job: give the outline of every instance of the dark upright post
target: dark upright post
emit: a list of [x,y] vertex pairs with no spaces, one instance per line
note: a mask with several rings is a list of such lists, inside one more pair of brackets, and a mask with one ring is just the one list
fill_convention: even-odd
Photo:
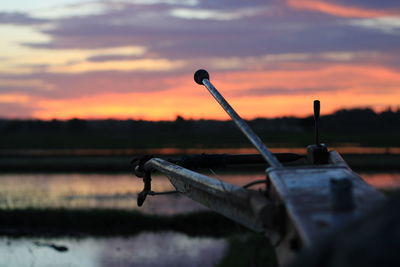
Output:
[[315,132],[315,144],[313,145],[309,145],[307,148],[307,157],[311,164],[327,164],[328,162],[328,152],[327,148],[325,144],[320,143],[319,136],[319,129],[320,107],[320,101],[315,99],[313,108],[314,112]]
[[315,130],[315,144],[318,146],[320,146],[319,137],[319,126],[320,108],[320,102],[319,100],[315,100],[314,103],[314,112]]

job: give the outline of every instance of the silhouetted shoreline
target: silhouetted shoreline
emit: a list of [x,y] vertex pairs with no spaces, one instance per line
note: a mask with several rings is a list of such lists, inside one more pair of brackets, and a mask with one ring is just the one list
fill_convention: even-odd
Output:
[[[62,155],[54,156],[41,156],[37,155],[25,156],[10,156],[2,155],[0,158],[0,173],[92,173],[132,173],[133,171],[131,164],[132,159],[140,155],[125,155],[81,156],[68,156]],[[342,154],[342,155],[351,168],[357,171],[396,171],[400,170],[400,154],[386,154]],[[250,165],[231,166],[226,170],[247,172],[252,171],[264,172],[266,165],[261,164],[248,164]],[[165,159],[176,159],[181,157],[178,155],[159,155],[153,154],[153,156],[158,156]],[[298,162],[303,164],[305,162]]]
[[167,230],[180,232],[192,236],[224,237],[236,232],[249,232],[251,231],[214,212],[206,211],[176,215],[172,216],[150,215],[136,211],[112,209],[17,209],[7,210],[1,209],[0,214],[1,223],[0,232],[0,236],[20,237],[33,236],[61,237],[66,236],[74,236],[78,237],[87,236],[131,236],[143,231],[150,231],[154,232]]
[[[114,120],[84,120],[80,119],[43,121],[39,120],[0,120],[0,149],[121,149],[132,148],[137,149],[173,147],[178,148],[232,148],[250,147],[248,142],[231,121],[203,120],[197,120],[185,119],[179,116],[173,121]],[[331,146],[341,146],[346,145],[376,147],[400,147],[400,110],[394,111],[389,109],[378,114],[371,109],[361,109],[341,110],[329,115],[322,116],[320,123],[321,141]],[[314,122],[312,116],[304,118],[286,117],[270,119],[260,118],[249,120],[249,124],[260,137],[271,147],[305,147],[314,142]]]

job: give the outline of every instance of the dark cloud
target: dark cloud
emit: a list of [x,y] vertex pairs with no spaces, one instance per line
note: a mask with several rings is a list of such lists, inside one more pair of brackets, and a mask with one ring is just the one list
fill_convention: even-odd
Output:
[[119,61],[134,60],[139,58],[139,56],[134,56],[116,55],[96,55],[98,56],[94,56],[87,58],[88,61],[95,62],[100,62],[115,61]]
[[[170,13],[175,9],[169,5],[157,6],[139,6],[135,5],[116,11],[111,11],[105,14],[90,16],[70,18],[59,20],[53,29],[44,32],[52,37],[52,42],[39,44],[25,44],[37,48],[100,48],[133,45],[142,45],[150,48],[151,52],[163,55],[164,50],[179,50],[184,47],[183,53],[187,56],[186,49],[194,58],[205,49],[211,51],[216,50],[215,55],[228,50],[225,54],[231,54],[229,43],[239,38],[249,38],[265,33],[261,28],[265,28],[263,20],[246,17],[250,20],[239,19],[224,21],[213,20],[212,16],[206,20],[174,18]],[[219,3],[219,11],[234,12],[241,9],[227,8]],[[202,1],[202,9],[207,8],[213,1]],[[243,6],[244,1],[234,1],[239,7]],[[196,14],[198,7],[186,10]],[[247,7],[255,7],[249,3]],[[218,45],[223,46],[222,50]],[[279,24],[274,27],[279,28]],[[265,8],[269,7],[264,4]]]
[[27,25],[40,24],[48,22],[49,21],[45,19],[35,18],[32,17],[27,14],[18,12],[0,12],[0,24],[24,25]]
[[[51,41],[47,43],[29,43],[24,45],[37,48],[56,49],[93,49],[134,45],[147,47],[150,56],[176,59],[181,58],[252,56],[275,53],[309,52],[358,50],[362,49],[373,50],[386,50],[396,49],[400,44],[400,38],[387,32],[350,25],[350,20],[323,14],[291,9],[276,1],[265,3],[265,1],[201,1],[198,7],[186,7],[187,19],[172,16],[171,12],[178,6],[168,5],[127,5],[124,9],[112,10],[103,14],[60,19],[51,30],[42,31],[51,37]],[[226,14],[239,12],[245,8],[249,8],[251,15],[224,20],[216,20],[212,18],[212,12],[209,19],[189,19],[191,14],[196,14],[196,11],[205,10],[217,11]],[[92,58],[92,60],[106,60],[115,56]],[[357,3],[362,1],[352,1]]]
[[369,8],[377,10],[382,10],[394,8],[399,8],[399,1],[397,0],[378,0],[380,1],[374,0],[327,0],[323,1],[323,0],[320,2],[324,2],[338,4],[345,6],[356,6],[364,8]]
[[263,0],[253,0],[249,1],[237,0],[221,0],[217,1],[213,0],[200,0],[197,7],[195,8],[201,9],[199,8],[211,9],[224,10],[235,9],[253,7],[262,7],[276,5],[280,5],[281,0],[271,0],[267,1]]
[[[8,86],[1,85],[0,88],[0,94],[15,93],[21,93],[33,95],[37,92],[39,92],[37,86],[28,86],[30,85],[24,86],[20,86],[6,85]],[[18,77],[18,80],[23,79],[23,77]],[[0,101],[1,105],[3,104]]]
[[243,90],[239,92],[232,94],[232,95],[237,97],[260,96],[266,96],[289,95],[303,95],[319,93],[324,92],[332,92],[342,90],[345,88],[333,87],[326,87],[322,88],[318,87],[316,88],[296,88],[292,89],[286,88],[254,88],[246,90]]

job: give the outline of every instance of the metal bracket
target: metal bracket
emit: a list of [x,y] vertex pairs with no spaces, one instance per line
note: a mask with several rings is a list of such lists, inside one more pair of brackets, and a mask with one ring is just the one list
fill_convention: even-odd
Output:
[[144,188],[139,194],[137,200],[137,204],[140,208],[141,207],[146,199],[147,195],[151,192],[151,171],[146,171],[144,176],[143,179],[144,184]]
[[144,187],[142,191],[139,194],[137,200],[137,204],[140,208],[141,207],[146,199],[147,195],[151,192],[151,170],[145,170],[144,166],[146,162],[153,158],[153,156],[147,155],[141,157],[133,159],[131,163],[132,164],[134,169],[134,173],[138,178],[142,178],[144,183]]

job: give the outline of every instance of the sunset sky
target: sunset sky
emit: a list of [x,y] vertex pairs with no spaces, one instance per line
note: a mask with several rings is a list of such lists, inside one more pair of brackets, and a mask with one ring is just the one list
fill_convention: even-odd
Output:
[[214,84],[244,118],[284,116],[288,115],[303,116],[311,114],[313,99],[321,99],[323,114],[343,108],[371,107],[378,111],[391,107],[397,109],[400,105],[400,0],[273,0],[269,1],[217,0],[15,0],[0,2],[0,118],[17,118],[66,119],[75,117],[84,118],[104,118],[170,120],[180,115],[186,118],[203,118],[224,119],[228,118],[204,87],[194,84],[193,73],[200,68],[208,69]]

